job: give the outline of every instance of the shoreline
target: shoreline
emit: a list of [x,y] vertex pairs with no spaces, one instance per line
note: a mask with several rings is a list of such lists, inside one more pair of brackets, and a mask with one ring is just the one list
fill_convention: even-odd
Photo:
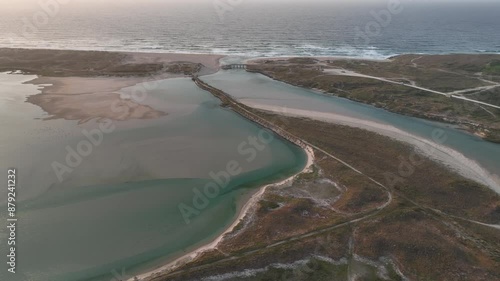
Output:
[[127,54],[179,55],[194,56],[210,56],[235,57],[248,58],[245,60],[259,60],[261,59],[276,60],[292,58],[314,58],[320,60],[345,59],[356,60],[379,61],[388,61],[401,56],[411,55],[432,56],[455,55],[500,55],[500,52],[480,52],[466,51],[443,53],[420,53],[416,52],[404,53],[395,53],[386,55],[374,56],[352,56],[336,54],[328,55],[286,55],[271,55],[267,56],[263,53],[257,56],[247,55],[239,53],[226,53],[204,52],[200,52],[184,50],[164,50],[160,49],[144,50],[97,49],[82,49],[60,48],[50,48],[44,47],[40,48],[32,47],[28,48],[18,47],[4,47],[0,47],[0,52],[2,49],[19,50],[28,50],[39,51],[43,50],[58,51],[92,52],[101,52]]
[[[326,93],[331,96],[339,96],[356,102],[375,106],[394,113],[426,120],[455,125],[466,131],[492,143],[499,143],[500,128],[497,122],[472,111],[469,107],[474,106],[482,109],[495,118],[498,107],[494,99],[494,91],[500,84],[499,76],[485,72],[484,66],[500,58],[497,54],[451,54],[403,54],[392,56],[384,60],[361,59],[357,58],[347,59],[339,57],[333,57],[327,60],[323,57],[312,57],[308,60],[276,59],[259,59],[249,60],[249,72],[261,74],[274,80],[298,87]],[[409,97],[408,104],[414,104],[406,109],[403,102],[395,102],[383,95],[380,99],[371,97],[359,87],[352,87],[356,83],[367,83],[365,79],[387,84],[388,90],[392,95],[391,87],[403,86],[407,88],[397,90],[394,94],[399,94],[405,91],[418,91],[455,99],[459,101],[458,105],[465,100],[469,103],[455,109],[446,111],[444,106],[438,106],[434,101],[434,97],[425,97],[419,100],[413,97]],[[434,80],[428,77],[417,83],[416,73],[408,74],[408,70],[402,71],[406,67],[422,72],[423,76],[429,75],[436,71],[449,74],[451,82],[439,84]],[[345,81],[351,87],[347,92],[342,89],[330,86],[324,80],[314,80],[322,75]],[[301,79],[291,79],[301,73],[306,76],[313,67],[320,71],[312,76],[305,82],[296,82]],[[297,66],[301,71],[292,71],[288,74],[283,74],[282,69],[292,65]],[[483,98],[467,98],[461,94],[480,94],[486,94]],[[477,72],[473,73],[467,68],[468,63],[477,68]],[[455,65],[448,70],[446,62],[457,61]],[[459,76],[465,79],[462,86],[452,86],[456,84],[461,84],[461,80],[456,81]],[[442,100],[443,104],[447,104],[451,108],[456,105],[446,100]],[[377,66],[385,75],[376,74]],[[398,78],[384,78],[394,76]],[[419,64],[415,63],[418,58]]]
[[[162,54],[123,52],[123,53],[36,49],[10,49],[0,48],[0,66],[5,72],[20,73],[27,75],[36,75],[36,78],[24,83],[40,86],[40,92],[28,97],[26,101],[39,107],[45,112],[44,120],[58,119],[73,120],[81,124],[94,120],[110,119],[116,121],[122,121],[134,119],[155,119],[170,114],[144,104],[144,97],[143,92],[154,86],[154,82],[172,78],[189,77],[194,73],[202,76],[215,73],[220,70],[220,60],[225,57],[221,55],[200,55],[169,53]],[[121,93],[125,88],[134,87],[138,89],[131,98],[123,98]],[[30,60],[22,59],[26,56],[31,56]]]
[[[165,265],[151,271],[138,275],[139,280],[148,280],[158,274],[163,274],[171,271],[198,257],[203,253],[210,250],[216,249],[225,236],[233,231],[236,227],[253,209],[265,193],[268,188],[286,184],[299,175],[307,171],[311,167],[314,162],[314,153],[311,147],[306,147],[304,150],[307,156],[307,163],[303,170],[296,174],[282,181],[276,183],[264,185],[244,203],[234,221],[223,233],[218,236],[211,242],[177,258]],[[337,123],[333,120],[338,120],[344,118],[345,123],[338,123],[349,126],[356,127],[381,134],[404,142],[417,148],[422,151],[426,151],[424,147],[430,145],[441,153],[450,157],[451,160],[456,159],[456,152],[461,160],[468,160],[472,162],[462,165],[465,167],[472,165],[476,165],[478,167],[469,167],[471,171],[466,177],[481,180],[481,183],[488,185],[493,182],[485,183],[486,179],[491,178],[481,173],[485,170],[477,164],[461,154],[453,150],[438,144],[434,144],[415,136],[395,128],[385,127],[381,123],[377,129],[376,122],[367,121],[353,118],[350,121],[348,116],[333,114],[329,114],[332,116],[323,116],[327,122]],[[120,79],[117,77],[103,77],[99,76],[83,77],[51,77],[39,76],[37,85],[50,84],[50,81],[66,81],[62,86],[52,83],[52,86],[44,87],[40,95],[46,94],[44,89],[48,89],[47,93],[62,96],[61,89],[67,89],[72,86],[78,88],[78,83],[74,84],[79,78],[90,81],[104,80],[103,87],[109,87],[118,82],[111,81]],[[131,61],[139,63],[153,63],[158,58],[157,55],[168,55],[179,58],[177,55],[184,55],[189,56],[190,54],[168,53],[133,53],[124,51],[123,53],[130,54],[139,54],[139,58],[135,58]],[[108,94],[114,94],[124,88],[122,87],[116,90],[95,90],[90,93],[74,93],[65,95],[72,96],[94,94],[101,96]],[[160,78],[158,77],[148,80],[144,77],[134,76],[122,78],[129,81],[133,79],[142,80],[134,85],[150,81],[156,81],[164,79],[175,78],[173,73],[172,76]],[[309,115],[315,115],[321,119],[322,112],[299,112],[299,109],[296,113],[301,113],[300,117],[306,117],[313,118]],[[349,57],[318,57],[308,56],[305,58],[324,59],[349,59]],[[266,60],[279,60],[287,57],[265,57],[261,58],[248,59],[249,61],[262,59]],[[432,159],[444,164],[439,158],[434,155],[430,155]],[[500,186],[500,178],[492,181],[498,186]],[[192,54],[194,56],[210,56],[210,54]],[[350,58],[364,61],[368,61],[371,59],[361,58]],[[253,105],[249,105],[253,108],[270,110]],[[220,59],[226,56],[222,56],[216,60],[220,66]],[[445,166],[455,171],[452,166]],[[500,194],[500,189],[493,189]],[[282,114],[282,110],[277,110],[278,113]],[[289,109],[289,114],[295,111]],[[74,103],[80,107],[81,103]],[[148,54],[148,56],[142,56],[142,54]],[[466,168],[461,172],[467,172]],[[98,88],[95,84],[91,86]],[[416,143],[420,143],[420,148]],[[130,281],[135,280],[132,277]],[[248,105],[249,103],[241,102]],[[79,120],[87,120],[83,118]],[[459,168],[458,173],[461,173]]]
[[315,159],[314,151],[311,147],[307,146],[304,150],[307,156],[307,161],[305,167],[298,173],[277,183],[273,183],[262,186],[256,193],[252,195],[239,211],[238,215],[232,224],[222,233],[211,242],[177,258],[167,264],[145,273],[140,274],[126,280],[129,281],[135,281],[136,276],[141,281],[146,281],[150,278],[156,277],[156,275],[168,273],[184,265],[200,256],[202,254],[210,250],[216,249],[217,247],[227,234],[231,233],[239,224],[255,207],[267,190],[268,188],[273,187],[281,186],[293,181],[298,175],[310,172],[314,163]]
[[[373,57],[333,55],[309,56],[311,55],[286,55],[278,56],[274,55],[266,56],[266,54],[260,54],[257,56],[239,54],[203,52],[176,51],[168,50],[153,50],[149,51],[127,50],[109,50],[87,49],[48,48],[24,48],[16,47],[12,48],[6,47],[0,47],[0,51],[5,50],[16,50],[39,51],[63,51],[86,52],[118,53],[120,54],[152,55],[167,56],[171,55],[188,56],[216,56],[220,57],[219,59],[226,57],[236,57],[245,58],[246,61],[261,60],[276,60],[294,58],[314,58],[319,60],[342,59],[360,60],[379,61],[386,61],[399,56],[406,55],[443,55],[441,54],[425,54],[409,53],[395,54],[378,57]],[[489,53],[464,53],[462,54],[473,55],[489,54]],[[454,52],[449,54],[455,54]],[[498,54],[496,53],[490,53],[493,54]]]
[[[286,116],[296,117],[309,118],[321,121],[329,122],[350,127],[358,128],[373,132],[396,140],[401,141],[414,147],[420,152],[433,160],[444,165],[449,169],[467,178],[487,186],[500,195],[500,179],[474,161],[468,158],[459,152],[440,144],[431,142],[414,135],[405,132],[392,126],[386,125],[371,121],[363,120],[352,117],[337,114],[322,112],[315,112],[304,110],[287,108]],[[263,105],[246,101],[241,101],[246,105],[258,109],[275,113],[284,114],[280,107]],[[456,165],[456,163],[467,163],[463,165]]]
[[[153,80],[136,77],[123,78],[113,77],[42,77],[37,75],[37,78],[24,83],[36,85],[40,87],[39,93],[28,97],[25,101],[41,108],[47,115],[43,120],[61,119],[70,120],[74,120],[81,124],[94,120],[108,119],[116,121],[124,121],[134,119],[153,119],[168,115],[168,112],[159,111],[149,106],[138,102],[133,99],[123,99],[120,93],[123,89],[136,86]],[[164,79],[173,78],[176,76],[165,76],[154,80],[157,81]]]
[[[5,52],[13,54],[25,52],[34,53],[40,53],[41,55],[52,54],[70,53],[77,54],[116,54],[123,55],[118,58],[122,59],[126,62],[145,63],[163,62],[161,63],[184,62],[201,63],[205,65],[205,67],[218,70],[220,65],[220,60],[229,55],[210,53],[193,53],[171,52],[148,52],[126,51],[94,50],[62,49],[36,48],[12,48],[0,47],[0,55]],[[68,59],[78,60],[83,58],[70,58]],[[9,60],[14,60],[18,58],[14,57]],[[107,63],[113,63],[117,61],[111,61]],[[66,71],[71,70],[71,68],[67,68]],[[90,71],[95,71],[95,69],[90,69]],[[32,54],[36,57],[37,54]]]
[[263,63],[263,61],[278,61],[291,59],[296,58],[308,58],[317,60],[322,62],[330,60],[357,60],[362,61],[385,62],[390,62],[394,58],[405,55],[413,55],[411,54],[399,54],[397,55],[393,55],[385,57],[378,58],[368,57],[342,56],[335,55],[329,56],[283,56],[279,57],[275,56],[269,57],[257,57],[246,59],[245,62],[250,64]]

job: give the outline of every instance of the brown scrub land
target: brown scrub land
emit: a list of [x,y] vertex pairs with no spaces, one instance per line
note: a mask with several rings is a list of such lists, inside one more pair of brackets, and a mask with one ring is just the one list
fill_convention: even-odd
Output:
[[[263,111],[249,109],[255,114],[313,146],[316,160],[311,172],[299,175],[292,184],[267,190],[260,201],[232,232],[227,234],[214,250],[207,251],[193,260],[179,263],[173,269],[142,279],[148,281],[221,279],[228,280],[427,280],[498,280],[500,276],[500,196],[486,187],[466,179],[420,154],[410,146],[381,135],[363,130],[304,118],[286,117]],[[401,172],[402,159],[412,165],[412,173]]]
[[254,60],[249,63],[248,70],[261,73],[275,79],[302,87],[316,89],[326,93],[373,105],[396,113],[454,124],[493,142],[500,142],[500,55],[403,55],[384,60],[366,60],[339,58],[291,58]]
[[[489,188],[466,178],[422,154],[411,145],[365,130],[304,118],[278,115],[243,105],[221,91],[205,86],[227,107],[254,122],[272,127],[314,151],[314,161],[311,171],[299,174],[288,184],[267,189],[235,227],[229,229],[220,242],[192,259],[180,260],[172,267],[167,266],[141,279],[149,281],[230,280],[253,281],[276,280],[451,280],[500,280],[500,196]],[[456,124],[489,140],[500,140],[499,102],[500,84],[499,55],[466,55],[432,56],[406,55],[383,61],[324,58],[284,58],[253,61],[247,69],[299,86],[319,89],[324,92],[385,108],[398,113]],[[28,82],[42,87],[40,94],[29,97],[27,101],[39,106],[49,114],[49,118],[61,118],[83,122],[105,118],[116,120],[157,118],[167,114],[132,99],[123,99],[120,92],[123,88],[171,77],[194,76],[218,71],[220,55],[146,54],[69,51],[0,49],[0,71],[16,71],[38,75],[38,79]],[[126,110],[113,111],[114,105]],[[194,77],[198,87],[204,85]]]

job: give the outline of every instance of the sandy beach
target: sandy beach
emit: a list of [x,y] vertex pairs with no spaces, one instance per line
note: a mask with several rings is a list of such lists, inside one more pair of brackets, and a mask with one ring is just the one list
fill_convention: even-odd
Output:
[[[135,119],[150,119],[159,118],[169,114],[132,99],[126,99],[119,93],[122,89],[143,83],[178,77],[189,77],[189,71],[194,71],[198,75],[205,75],[217,72],[220,68],[219,60],[225,56],[217,55],[134,53],[113,53],[77,52],[82,56],[70,61],[70,65],[64,65],[69,70],[62,73],[57,72],[63,62],[73,55],[75,51],[55,51],[41,50],[35,52],[40,58],[39,64],[27,66],[22,62],[12,69],[18,69],[26,73],[34,73],[40,77],[28,82],[40,86],[42,93],[28,97],[27,101],[40,107],[49,115],[45,119],[60,119],[73,120],[83,123],[93,120],[108,119],[120,121]],[[488,186],[500,194],[500,177],[491,174],[476,163],[457,151],[410,134],[394,127],[374,122],[337,114],[279,107],[262,104],[242,99],[241,102],[250,107],[293,117],[304,117],[368,130],[412,145],[420,152],[432,159],[443,164],[464,177]],[[145,281],[172,271],[195,259],[206,252],[217,248],[227,235],[233,232],[241,221],[254,210],[268,188],[290,184],[298,174],[310,171],[315,159],[313,149],[308,146],[305,150],[307,157],[307,164],[301,172],[280,182],[263,186],[241,207],[235,220],[226,230],[209,243],[190,252],[163,266],[137,276],[141,280]],[[113,67],[101,66],[90,68],[87,60],[101,60],[103,55],[110,60]],[[47,52],[60,58],[52,66],[46,69],[51,60],[44,61]],[[0,66],[3,61],[8,65],[14,61],[1,54],[12,50],[0,49]],[[248,63],[265,60],[277,61],[287,59],[285,56],[278,58],[263,58],[248,60]],[[347,59],[344,57],[315,57],[320,61]],[[18,57],[26,50],[18,50]],[[345,74],[338,70],[333,70],[337,74]],[[137,280],[131,277],[130,281]]]
[[[51,116],[46,119],[54,119],[61,118],[69,120],[78,120],[80,124],[93,119],[107,118],[114,120],[145,119],[158,118],[169,113],[159,111],[130,99],[125,100],[120,96],[119,91],[124,88],[147,82],[185,76],[177,73],[159,73],[161,74],[144,77],[135,76],[123,77],[106,77],[102,76],[88,77],[71,76],[67,77],[50,77],[44,76],[28,82],[42,87],[41,93],[28,98],[28,102],[39,106]],[[155,270],[139,275],[139,280],[145,280],[156,275],[168,272],[194,259],[205,252],[216,248],[226,235],[232,232],[235,228],[249,213],[253,211],[267,189],[274,186],[280,186],[290,183],[298,174],[277,183],[263,186],[243,205],[236,219],[226,230],[210,243],[195,250]],[[127,64],[173,64],[186,62],[203,64],[199,74],[202,75],[214,73],[219,70],[219,60],[224,56],[212,55],[171,54],[137,53],[124,53],[127,57],[122,61]],[[314,153],[312,148],[306,148],[307,164],[299,174],[310,170],[314,162]],[[118,105],[120,110],[111,110]]]
[[322,112],[318,112],[288,108],[285,109],[281,107],[266,105],[243,100],[242,102],[248,106],[259,109],[295,117],[304,117],[363,129],[387,136],[400,141],[411,144],[420,152],[432,159],[443,164],[459,174],[467,178],[490,187],[495,191],[500,194],[500,178],[496,175],[491,174],[475,162],[458,152],[435,142],[431,142],[400,130],[394,127],[385,125],[375,122],[363,120],[337,114]]
[[[312,57],[307,57],[307,59],[313,59],[318,61],[321,62],[333,61],[338,60],[352,60],[363,61],[384,62],[390,62],[391,58],[384,58],[386,59],[380,58],[381,59],[373,58],[348,57],[346,56],[316,56]],[[288,64],[287,60],[295,58],[297,58],[297,56],[284,56],[280,57],[267,57],[253,58],[245,60],[245,63],[252,64],[258,64],[265,63],[265,61],[274,61],[272,62],[282,61],[287,64]]]
[[0,273],[0,281],[218,281],[445,280],[500,281],[500,31],[500,0],[387,1],[179,0],[13,0],[2,5],[0,32],[0,118],[4,133],[0,137],[0,155],[4,187],[0,192],[0,216],[7,225],[0,229],[0,253],[8,266]]
[[[282,186],[291,183],[299,174],[310,172],[315,160],[314,150],[310,147],[306,147],[305,151],[307,155],[307,163],[302,171],[282,181],[275,183],[263,186],[244,204],[235,220],[223,233],[218,236],[211,242],[189,253],[182,256],[163,266],[148,272],[136,276],[139,280],[144,281],[150,280],[150,278],[170,272],[183,265],[195,259],[203,253],[217,248],[226,235],[231,233],[247,215],[255,210],[255,208],[268,188]],[[127,280],[128,281],[135,281],[134,277]]]

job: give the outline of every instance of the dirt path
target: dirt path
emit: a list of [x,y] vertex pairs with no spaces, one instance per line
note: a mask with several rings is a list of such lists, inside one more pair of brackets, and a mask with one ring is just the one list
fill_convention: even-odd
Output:
[[[290,237],[256,249],[240,253],[236,256],[231,256],[227,254],[225,258],[205,264],[180,270],[174,271],[170,273],[165,272],[165,275],[157,275],[153,277],[149,277],[139,280],[144,281],[156,281],[163,280],[167,277],[173,276],[187,272],[201,270],[230,261],[235,261],[251,255],[255,254],[264,249],[271,249],[307,238],[329,232],[336,229],[366,220],[375,216],[390,205],[393,201],[394,195],[394,191],[371,177],[345,161],[339,158],[319,147],[275,125],[280,130],[297,139],[308,146],[322,153],[326,156],[342,164],[351,170],[359,174],[364,176],[387,192],[388,200],[380,206],[364,214],[357,214],[358,216],[347,221],[309,232],[308,233]],[[398,192],[399,197],[406,200],[419,208],[428,212],[437,219],[441,216],[465,220],[469,221],[468,219],[453,216],[445,213],[439,210],[424,206],[403,195]],[[223,94],[228,95],[231,105],[238,108],[247,114],[257,119],[262,119],[261,117],[246,108],[227,94]],[[480,222],[470,221],[476,223],[500,229],[500,226],[494,225],[488,225]]]
[[461,94],[474,91],[479,91],[490,90],[497,87],[500,87],[500,84],[496,83],[495,85],[466,89],[447,93],[434,90],[418,86],[412,83],[409,84],[407,83],[398,82],[385,78],[361,74],[353,71],[342,69],[324,69],[324,72],[327,73],[340,76],[345,76],[365,78],[377,80],[389,83],[408,87],[413,88],[432,93],[442,95],[447,97],[452,98],[463,100],[490,107],[500,109],[500,106],[487,103],[463,97]]
[[377,80],[389,83],[413,88],[428,92],[445,96],[449,97],[450,95],[446,93],[437,91],[422,87],[416,86],[416,85],[399,82],[394,81],[384,78],[373,76],[361,74],[353,71],[342,69],[325,69],[324,72],[329,73],[335,75],[356,77],[365,78]]

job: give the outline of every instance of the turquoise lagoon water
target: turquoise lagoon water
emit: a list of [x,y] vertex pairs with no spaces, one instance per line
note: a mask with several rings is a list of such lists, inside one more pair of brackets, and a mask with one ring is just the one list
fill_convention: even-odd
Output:
[[[47,115],[36,106],[24,102],[26,96],[39,92],[36,86],[22,83],[35,78],[19,75],[0,74],[0,100],[2,129],[10,134],[0,135],[1,179],[5,183],[7,168],[14,167],[18,169],[18,221],[17,237],[18,271],[16,275],[8,275],[5,270],[0,272],[0,280],[38,280],[42,281],[107,280],[125,275],[130,277],[137,273],[165,263],[172,258],[210,241],[234,221],[243,200],[263,184],[286,178],[302,169],[306,161],[305,153],[295,146],[276,138],[261,151],[256,149],[255,159],[250,159],[249,155],[238,151],[239,146],[249,150],[248,138],[258,136],[261,129],[229,110],[221,108],[218,100],[195,86],[190,79],[174,79],[162,81],[155,90],[148,90],[148,98],[143,102],[170,115],[154,120],[137,120],[113,123],[117,128],[111,133],[105,134],[103,142],[70,173],[65,174],[61,183],[57,179],[51,165],[55,161],[65,164],[66,146],[75,147],[83,138],[82,129],[92,130],[98,126],[95,122],[79,125],[73,121],[57,120],[43,121]],[[193,207],[194,188],[201,189],[211,181],[210,172],[225,171],[229,160],[238,163],[241,170],[198,215],[190,217],[190,224],[186,223],[178,208],[180,202]],[[6,207],[4,199],[0,204],[0,220],[6,221]],[[3,226],[0,231],[0,241],[6,241],[6,230]],[[7,256],[6,244],[1,242],[0,255]],[[131,92],[133,88],[122,90],[124,95]],[[5,190],[1,190],[1,197],[6,198]]]
[[[2,126],[11,134],[1,136],[0,150],[2,171],[12,166],[19,169],[20,198],[18,240],[22,267],[15,277],[0,275],[0,279],[17,280],[109,280],[124,273],[128,276],[150,269],[211,240],[234,220],[240,204],[257,186],[287,177],[304,167],[306,155],[298,148],[279,139],[272,142],[251,161],[247,161],[248,156],[238,152],[238,147],[260,132],[258,127],[228,110],[219,107],[219,102],[209,94],[199,89],[188,79],[173,79],[162,81],[156,89],[148,91],[148,98],[143,102],[170,114],[156,120],[135,120],[115,123],[117,130],[105,136],[103,143],[70,174],[66,175],[63,182],[58,182],[50,165],[54,161],[64,161],[66,144],[74,147],[83,138],[82,129],[96,128],[96,123],[78,125],[72,121],[57,120],[45,121],[39,119],[47,116],[37,107],[23,102],[26,96],[39,91],[35,86],[21,83],[34,77],[0,74],[0,82]],[[340,98],[321,95],[313,91],[291,86],[260,75],[233,70],[202,77],[207,82],[226,91],[240,100],[275,106],[339,114],[395,127],[410,134],[431,140],[433,131],[437,128],[445,131],[448,139],[443,145],[458,151],[493,174],[500,172],[500,146],[486,142],[474,136],[446,125],[390,113],[386,111]],[[193,188],[200,188],[212,181],[209,176],[210,172],[224,171],[229,160],[239,162],[243,172],[232,178],[229,184],[190,224],[186,224],[178,209],[179,202],[192,206]],[[6,215],[3,204],[0,209],[0,219],[4,220]],[[133,92],[133,87],[122,91],[124,95]],[[0,238],[5,239],[6,233],[2,228]],[[0,248],[2,255],[6,248],[2,243]]]

